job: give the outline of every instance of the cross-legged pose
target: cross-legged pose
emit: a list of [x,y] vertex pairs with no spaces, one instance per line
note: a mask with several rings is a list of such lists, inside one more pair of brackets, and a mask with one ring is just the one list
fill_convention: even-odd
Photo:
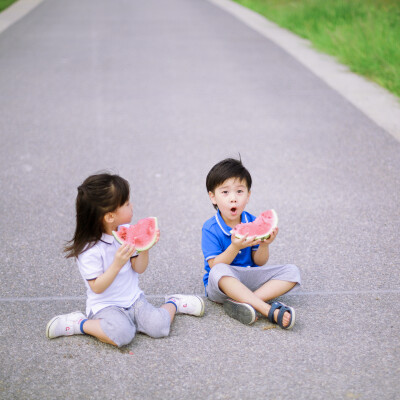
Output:
[[246,324],[251,324],[261,315],[285,329],[291,329],[295,322],[295,309],[280,302],[268,303],[273,299],[286,293],[301,283],[299,269],[294,265],[277,265],[273,266],[265,265],[269,257],[269,246],[275,239],[278,233],[278,227],[274,230],[268,239],[257,240],[253,237],[243,237],[239,239],[230,233],[237,224],[255,221],[255,217],[244,210],[250,198],[252,180],[250,174],[241,161],[229,158],[218,163],[209,171],[206,181],[207,190],[211,201],[217,213],[204,223],[202,231],[202,247],[204,258],[205,273],[203,278],[207,297],[214,302],[223,303],[224,308],[228,315]]

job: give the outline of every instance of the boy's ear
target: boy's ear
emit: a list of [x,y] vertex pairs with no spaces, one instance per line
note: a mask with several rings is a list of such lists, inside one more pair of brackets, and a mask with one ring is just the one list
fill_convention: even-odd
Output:
[[251,191],[248,191],[248,196],[246,204],[248,204],[248,203],[250,199]]
[[209,191],[208,194],[211,201],[214,205],[216,205],[215,194],[211,191]]

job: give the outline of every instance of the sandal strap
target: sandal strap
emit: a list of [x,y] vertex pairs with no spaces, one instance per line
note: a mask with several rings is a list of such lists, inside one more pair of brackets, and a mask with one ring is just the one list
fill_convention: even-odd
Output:
[[273,302],[271,305],[271,307],[268,314],[268,320],[273,323],[276,323],[274,319],[274,311],[277,309],[279,309],[285,305],[279,302]]
[[[290,307],[283,305],[280,309],[277,320],[278,325],[282,328],[285,329],[289,326],[290,326],[292,317],[292,311]],[[284,326],[283,325],[283,317],[285,312],[289,312],[291,316],[289,323],[286,327]]]

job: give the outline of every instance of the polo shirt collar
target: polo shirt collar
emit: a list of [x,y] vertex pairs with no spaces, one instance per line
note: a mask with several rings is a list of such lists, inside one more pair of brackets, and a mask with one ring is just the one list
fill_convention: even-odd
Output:
[[[230,237],[231,235],[230,231],[233,229],[227,225],[223,219],[221,215],[219,210],[218,209],[216,216],[215,214],[215,218],[220,228],[224,234]],[[249,222],[246,214],[244,213],[246,212],[242,212],[241,217],[241,223],[245,223]]]
[[100,240],[105,243],[110,244],[112,244],[114,240],[114,236],[106,234],[107,233],[103,233]]

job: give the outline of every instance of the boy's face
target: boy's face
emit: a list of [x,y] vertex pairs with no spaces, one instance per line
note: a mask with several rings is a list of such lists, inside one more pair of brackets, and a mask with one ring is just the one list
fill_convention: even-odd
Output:
[[247,204],[250,197],[250,193],[244,180],[242,181],[236,178],[230,178],[225,181],[212,192],[209,192],[209,196],[213,204],[217,205],[222,217],[229,227],[230,226],[240,223],[241,215]]

